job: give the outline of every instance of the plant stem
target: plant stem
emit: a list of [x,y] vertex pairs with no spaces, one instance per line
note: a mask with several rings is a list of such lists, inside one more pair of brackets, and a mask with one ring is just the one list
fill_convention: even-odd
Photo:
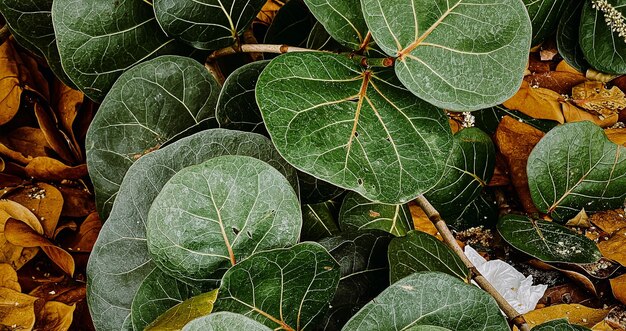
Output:
[[291,52],[299,52],[316,51],[316,50],[285,45],[277,44],[244,44],[238,47],[231,46],[214,51],[209,57],[209,60],[214,60],[218,58],[238,53],[275,53],[279,54]]
[[8,24],[6,24],[1,28],[0,29],[0,45],[2,44],[10,37],[11,33],[9,29]]
[[523,316],[514,309],[477,269],[467,257],[457,242],[455,238],[445,222],[437,211],[423,195],[416,197],[416,201],[425,213],[434,224],[446,243],[471,271],[472,277],[477,284],[494,298],[501,309],[512,323],[516,325],[520,331],[531,331]]

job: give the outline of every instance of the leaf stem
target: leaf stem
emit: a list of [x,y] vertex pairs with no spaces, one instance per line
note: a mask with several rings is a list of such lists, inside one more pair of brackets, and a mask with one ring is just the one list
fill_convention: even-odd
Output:
[[211,61],[216,59],[222,57],[239,53],[275,53],[279,54],[291,52],[305,52],[318,51],[316,50],[310,49],[278,44],[244,44],[239,46],[231,46],[214,51],[209,57],[208,60]]
[[439,213],[423,195],[416,197],[416,201],[433,223],[443,238],[444,242],[457,254],[466,266],[471,270],[472,277],[477,284],[494,298],[501,309],[512,323],[516,325],[520,331],[531,331],[523,316],[514,309],[477,269],[467,257],[457,242],[455,238],[445,222],[442,218]]

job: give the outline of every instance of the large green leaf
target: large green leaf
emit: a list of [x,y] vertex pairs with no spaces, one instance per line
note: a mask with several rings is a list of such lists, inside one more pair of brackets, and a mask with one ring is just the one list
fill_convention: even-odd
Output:
[[539,45],[549,36],[554,33],[560,18],[565,10],[572,1],[567,0],[523,0],[528,12],[531,20],[533,33],[532,45]]
[[364,41],[368,33],[368,28],[364,19],[360,0],[304,0],[304,1],[318,21],[321,23],[329,34],[343,45],[357,51]]
[[161,315],[148,326],[145,330],[148,331],[176,331],[180,330],[192,320],[206,315],[210,314],[213,308],[213,304],[217,297],[217,290],[213,290],[190,298],[174,306]]
[[577,233],[564,226],[551,222],[540,220],[534,220],[524,216],[511,214],[502,217],[498,223],[497,228],[499,233],[507,242],[515,248],[525,253],[548,263],[555,262],[561,262],[581,264],[588,263],[593,263],[599,260],[602,256],[595,243],[583,235]]
[[181,331],[227,331],[234,330],[257,331],[271,331],[271,329],[258,322],[243,315],[227,312],[216,312],[208,315],[204,317],[198,318],[188,323]]
[[565,319],[558,319],[560,320],[555,320],[544,323],[534,327],[532,330],[535,331],[592,331],[588,328],[580,325],[571,324]]
[[492,177],[495,166],[495,148],[490,137],[478,128],[465,128],[454,135],[454,146],[452,152],[446,163],[446,169],[443,176],[437,185],[424,195],[441,214],[444,219],[458,217],[469,204],[476,199]]
[[304,330],[315,325],[315,321],[323,316],[335,292],[340,276],[340,267],[334,259],[323,247],[316,243],[307,242],[299,244],[287,249],[276,249],[255,254],[229,269],[224,275],[217,300],[214,306],[214,311],[230,311],[248,316],[274,329],[281,328],[289,330]]
[[136,331],[143,331],[146,327],[169,309],[194,296],[198,295],[202,292],[200,287],[187,284],[162,272],[160,269],[156,268],[143,280],[136,293],[131,306],[131,313],[133,328]]
[[389,284],[389,266],[387,260],[387,248],[393,236],[387,232],[376,230],[367,230],[354,232],[344,233],[339,236],[324,239],[319,242],[335,259],[339,263],[341,270],[341,277],[334,297],[330,304],[331,308],[324,319],[328,320],[332,319],[332,323],[337,327],[343,326],[351,316],[346,314],[340,319],[336,311],[356,311],[384,290]]
[[213,129],[190,136],[143,157],[132,165],[120,187],[119,197],[114,204],[110,217],[104,224],[91,254],[87,268],[88,300],[90,311],[97,330],[132,330],[129,316],[132,301],[143,280],[156,266],[151,260],[146,241],[146,224],[149,209],[153,201],[167,181],[177,172],[184,168],[221,155],[242,155],[253,156],[269,163],[281,171],[290,181],[295,190],[298,186],[296,172],[279,155],[267,138],[257,134],[219,129]]
[[574,1],[567,7],[560,20],[557,30],[557,35],[556,37],[558,52],[569,65],[581,72],[584,72],[588,69],[589,65],[585,59],[579,43],[579,36],[581,13],[584,1]]
[[298,172],[298,176],[300,188],[300,195],[302,203],[311,204],[319,203],[334,199],[346,191],[345,190],[327,182],[314,177],[303,172]]
[[219,278],[227,269],[256,252],[269,249],[290,246],[298,242],[302,224],[302,219],[298,197],[285,177],[269,164],[251,157],[230,155],[217,157],[179,171],[167,182],[153,202],[148,215],[147,232],[148,247],[153,259],[162,270],[176,278],[193,282]]
[[523,3],[518,0],[398,0],[389,1],[372,0],[361,0],[365,19],[377,43],[388,56],[397,56],[395,70],[401,82],[412,92],[421,98],[439,107],[457,111],[470,111],[494,106],[510,98],[519,88],[528,59],[532,30],[530,21]]
[[159,24],[166,33],[189,44],[198,49],[213,50],[234,44],[260,10],[266,1],[261,0],[154,0],[154,11]]
[[456,277],[447,274],[435,272],[421,272],[413,274],[394,283],[355,315],[342,330],[347,331],[369,331],[412,330],[419,325],[429,325],[442,327],[457,331],[496,331],[509,330],[508,325],[495,300],[484,291],[473,285],[467,284]]
[[373,202],[354,192],[349,192],[345,197],[340,210],[339,221],[339,225],[342,231],[353,231],[367,229],[376,229],[383,230],[397,236],[403,236],[414,227],[411,214],[408,205],[392,205]]
[[335,202],[331,201],[314,204],[307,204],[302,206],[303,220],[303,224],[301,234],[301,241],[317,241],[323,238],[329,237],[340,233],[335,216],[337,207]]
[[96,194],[97,207],[103,219],[107,217],[125,173],[132,164],[143,155],[159,148],[167,141],[197,124],[214,116],[220,86],[201,64],[189,58],[177,56],[163,56],[138,65],[122,74],[113,86],[101,105],[88,130],[86,141],[87,163]]
[[583,208],[587,211],[599,211],[617,208],[623,205],[626,197],[626,148],[618,145],[609,140],[602,129],[591,122],[584,122],[568,123],[557,127],[544,136],[535,147],[529,156],[527,170],[530,189],[533,201],[539,210],[550,215],[557,220],[565,221],[574,216]]
[[424,271],[434,271],[443,272],[457,277],[463,280],[468,280],[470,276],[469,270],[455,253],[443,243],[434,237],[421,231],[412,231],[403,237],[394,238],[389,245],[388,254],[390,270],[390,282],[394,283],[407,276],[414,273]]
[[452,146],[449,126],[444,112],[415,97],[401,86],[390,70],[364,69],[346,56],[314,52],[301,53],[288,53],[275,58],[262,73],[257,84],[257,99],[267,128],[276,147],[287,160],[297,168],[338,186],[356,191],[369,199],[389,203],[405,203],[431,188],[442,175],[445,160]]
[[[617,32],[612,32],[605,20],[605,16],[603,12],[592,8],[592,1],[584,1],[580,22],[579,40],[585,59],[589,62],[591,66],[600,71],[612,74],[626,74],[626,42],[623,36],[619,36]],[[626,0],[611,0],[607,2],[619,12],[623,15],[626,15]]]
[[151,6],[144,1],[128,0],[106,1],[78,0],[54,0],[52,7],[52,18],[62,65],[66,73],[78,88],[84,92],[88,97],[100,102],[116,80],[124,71],[145,60],[163,54],[189,54],[190,50],[165,35],[157,23]]
[[74,87],[72,82],[63,71],[54,33],[51,14],[52,0],[2,0],[0,3],[0,11],[11,31],[15,39],[22,45],[34,53],[44,56],[55,75],[67,85]]
[[266,130],[259,110],[256,102],[255,93],[255,88],[258,77],[269,61],[257,61],[245,65],[237,69],[232,73],[228,77],[224,83],[217,102],[216,117],[221,127],[231,129],[261,133],[266,135]]

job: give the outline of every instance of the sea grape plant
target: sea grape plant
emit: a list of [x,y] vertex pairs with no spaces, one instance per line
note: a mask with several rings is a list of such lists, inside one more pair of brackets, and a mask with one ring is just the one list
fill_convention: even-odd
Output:
[[[556,125],[512,113],[499,106],[519,89],[527,63],[528,51],[555,33],[562,56],[577,69],[593,68],[611,73],[626,73],[622,56],[626,56],[623,15],[625,0],[543,0],[290,0],[281,8],[264,35],[250,26],[266,1],[254,0],[29,0],[0,0],[0,9],[18,43],[45,58],[58,78],[101,104],[87,135],[87,161],[99,212],[105,222],[88,263],[88,304],[97,330],[220,330],[229,329],[272,330],[509,330],[501,308],[525,330],[529,328],[502,302],[468,283],[473,275],[464,258],[433,237],[415,230],[409,202],[417,198],[433,221],[442,216],[458,229],[476,225],[495,226],[510,246],[546,262],[591,263],[601,257],[592,242],[560,225],[517,215],[498,219],[493,198],[485,188],[495,169],[495,149],[489,136],[502,115],[511,115],[548,133],[531,154],[528,169],[532,198],[539,211],[562,223],[582,209],[602,210],[621,206],[626,196],[626,152],[591,123]],[[480,125],[452,134],[446,112],[477,112]],[[585,250],[557,251],[564,238]],[[519,232],[532,240],[519,241]],[[257,54],[230,58],[237,53]]]

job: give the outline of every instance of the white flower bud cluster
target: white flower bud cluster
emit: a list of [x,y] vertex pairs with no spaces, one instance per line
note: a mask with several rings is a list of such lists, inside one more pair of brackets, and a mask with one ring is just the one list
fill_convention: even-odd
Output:
[[626,19],[621,12],[616,9],[606,0],[592,0],[592,7],[597,10],[602,12],[604,16],[606,24],[608,25],[612,32],[616,32],[620,38],[624,38],[626,43]]

